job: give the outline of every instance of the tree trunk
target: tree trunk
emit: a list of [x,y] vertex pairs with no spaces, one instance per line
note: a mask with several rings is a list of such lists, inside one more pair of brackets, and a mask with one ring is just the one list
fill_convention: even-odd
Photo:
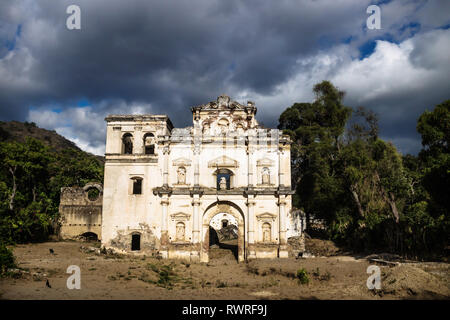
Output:
[[359,215],[362,217],[364,217],[364,212],[362,206],[360,202],[359,197],[356,191],[356,187],[355,185],[351,185],[350,188],[351,193],[354,201],[357,207]]
[[393,193],[389,193],[390,199],[388,199],[389,205],[390,203],[391,210],[395,218],[396,223],[399,223],[399,214],[396,206],[395,199]]
[[34,185],[32,189],[33,198],[33,202],[37,201],[36,200],[36,188]]
[[389,198],[384,188],[381,183],[381,180],[377,172],[376,171],[375,176],[380,186],[381,192],[384,199],[388,203],[390,207],[396,223],[399,223],[399,215],[398,210],[396,206],[394,194],[391,191],[389,194]]
[[15,172],[17,168],[17,166],[13,166],[15,167],[9,167],[9,170],[12,175],[13,185],[12,193],[11,193],[9,201],[9,209],[12,210],[13,210],[14,206],[14,199],[16,194],[17,188],[15,174]]

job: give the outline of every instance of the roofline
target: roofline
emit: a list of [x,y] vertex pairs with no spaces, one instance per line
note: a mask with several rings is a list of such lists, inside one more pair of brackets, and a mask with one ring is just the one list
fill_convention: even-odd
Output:
[[144,121],[165,120],[171,129],[174,128],[174,127],[170,119],[167,115],[163,115],[143,114],[134,114],[124,115],[112,114],[107,116],[104,120],[107,122],[118,121]]

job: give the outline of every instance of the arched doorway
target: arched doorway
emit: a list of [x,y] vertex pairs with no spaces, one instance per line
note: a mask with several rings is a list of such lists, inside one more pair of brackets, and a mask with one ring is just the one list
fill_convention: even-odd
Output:
[[202,224],[202,243],[200,257],[201,262],[209,262],[210,229],[210,223],[214,216],[219,214],[226,213],[230,215],[235,218],[238,224],[237,258],[238,262],[245,261],[245,240],[244,233],[245,235],[244,215],[241,209],[237,205],[232,202],[226,201],[219,201],[210,205],[205,211],[203,215]]
[[82,234],[81,233],[80,238],[86,241],[98,241],[98,235],[96,233],[90,232],[86,232]]

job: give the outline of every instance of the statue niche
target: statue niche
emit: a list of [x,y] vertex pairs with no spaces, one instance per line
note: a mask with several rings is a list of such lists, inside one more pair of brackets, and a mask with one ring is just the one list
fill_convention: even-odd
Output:
[[185,241],[185,226],[183,222],[178,222],[176,226],[176,241]]
[[262,184],[270,184],[270,170],[266,167],[265,166],[262,170]]
[[221,134],[225,134],[227,132],[229,125],[229,124],[228,120],[223,118],[218,121],[218,133]]
[[177,171],[177,184],[186,184],[186,169],[183,167],[179,167]]
[[210,135],[210,127],[209,123],[205,123],[203,126],[203,134],[206,136]]
[[262,227],[263,242],[267,243],[271,241],[271,225],[267,222],[263,224]]

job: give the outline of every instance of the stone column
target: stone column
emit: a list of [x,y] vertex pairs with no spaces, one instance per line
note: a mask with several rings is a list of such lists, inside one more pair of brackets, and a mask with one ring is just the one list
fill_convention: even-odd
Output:
[[199,185],[199,173],[200,175],[199,168],[199,156],[198,154],[194,154],[194,186],[198,187]]
[[254,146],[255,140],[254,142],[254,138],[249,132],[247,144],[248,143],[247,147],[248,161],[248,188],[252,188],[255,182],[254,179],[254,154],[253,156],[254,150]]
[[170,151],[168,146],[165,146],[163,150],[164,159],[163,174],[163,184],[164,186],[168,186],[168,177],[169,159],[169,155]]
[[284,152],[282,149],[283,148],[279,148],[278,153],[278,176],[279,174],[278,181],[279,187],[283,188],[284,186],[284,168],[282,159]]
[[200,204],[199,195],[194,193],[193,198],[194,198],[192,203],[193,205],[193,226],[192,230],[193,230],[192,238],[192,242],[195,243],[199,243],[200,241],[200,219],[199,208]]
[[287,246],[286,231],[287,233],[286,226],[286,208],[285,195],[280,195],[279,198],[279,258],[287,258],[288,256]]
[[161,232],[161,249],[160,251],[163,258],[168,258],[168,246],[169,242],[168,231],[168,206],[169,202],[168,197],[167,195],[163,195],[163,197],[161,201],[162,211]]
[[133,154],[138,154],[143,153],[143,141],[142,126],[136,126],[134,127],[133,140]]
[[248,195],[248,200],[247,204],[248,208],[247,217],[248,239],[248,259],[254,259],[256,258],[256,254],[254,245],[255,223],[254,209],[255,203],[254,196],[252,195]]
[[201,150],[201,132],[198,133],[194,133],[194,146],[193,150],[194,170],[194,186],[197,187],[199,186],[199,177],[200,173],[199,166],[199,161]]

